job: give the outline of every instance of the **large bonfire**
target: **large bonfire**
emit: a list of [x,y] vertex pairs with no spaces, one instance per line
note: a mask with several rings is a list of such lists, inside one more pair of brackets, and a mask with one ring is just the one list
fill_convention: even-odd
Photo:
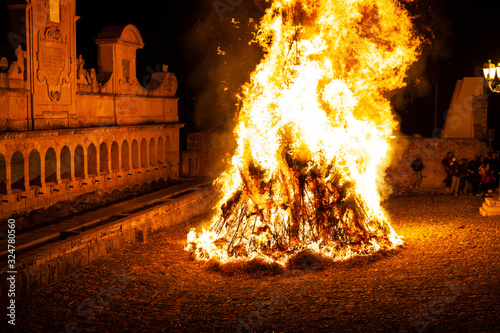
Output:
[[242,89],[238,123],[236,127],[237,143],[231,166],[216,180],[222,194],[209,230],[189,232],[187,249],[199,259],[216,259],[222,263],[257,258],[284,265],[291,256],[303,250],[311,250],[336,260],[396,247],[402,242],[390,225],[380,204],[381,199],[379,191],[389,159],[390,139],[397,128],[387,93],[402,86],[406,71],[417,58],[419,39],[414,35],[408,13],[394,0],[274,0],[262,19],[255,39],[264,49],[264,57]]

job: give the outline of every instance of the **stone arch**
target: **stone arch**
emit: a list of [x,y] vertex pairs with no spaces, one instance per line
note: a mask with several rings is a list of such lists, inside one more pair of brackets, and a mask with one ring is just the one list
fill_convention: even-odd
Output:
[[79,145],[75,148],[74,157],[74,162],[75,178],[85,179],[85,172],[84,167],[85,159],[83,147]]
[[157,155],[157,157],[158,163],[162,163],[164,162],[165,150],[164,145],[163,138],[160,136],[157,141],[157,149],[156,149],[158,157]]
[[166,137],[165,146],[165,159],[167,163],[167,164],[172,163],[171,158],[171,140],[169,136]]
[[138,141],[134,139],[132,143],[132,165],[134,169],[138,169],[140,167],[139,162],[139,154]]
[[129,145],[127,140],[124,140],[122,143],[122,149],[121,147],[122,157],[122,170],[126,171],[130,169],[129,159],[130,153]]
[[102,142],[100,146],[99,155],[100,153],[100,163],[99,172],[102,173],[104,172],[105,173],[109,172],[108,159],[108,151],[107,144],[104,142]]
[[57,157],[55,149],[51,147],[46,151],[44,164],[45,162],[45,182],[47,183],[51,182],[53,183],[57,183]]
[[96,176],[97,174],[97,151],[96,146],[92,143],[88,146],[87,153],[87,159],[88,175]]
[[115,141],[114,141],[111,146],[111,170],[115,172],[119,171],[119,146],[117,142]]
[[68,146],[65,146],[61,149],[60,162],[61,167],[60,172],[60,176],[61,180],[66,179],[71,179],[71,154],[70,150]]
[[7,174],[5,157],[1,154],[0,155],[0,194],[7,194]]
[[12,190],[17,189],[22,190],[26,190],[25,186],[24,177],[24,158],[21,152],[17,151],[12,155],[11,162],[11,186]]
[[41,160],[39,152],[35,149],[33,149],[30,154],[29,157],[28,164],[29,162],[29,185],[32,186],[40,186],[41,188]]
[[145,138],[143,138],[141,142],[140,150],[141,156],[141,167],[146,167],[148,166],[147,155],[147,151],[148,147],[147,146],[147,142]]
[[150,165],[155,165],[157,164],[156,155],[156,150],[155,139],[153,138],[151,138],[149,144],[149,161]]

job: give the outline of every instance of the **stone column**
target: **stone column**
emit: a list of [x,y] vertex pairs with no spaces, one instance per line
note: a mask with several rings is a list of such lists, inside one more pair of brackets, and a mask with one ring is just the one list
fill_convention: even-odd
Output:
[[[118,147],[118,168],[117,172],[122,172],[123,168],[122,161],[122,146],[121,148],[119,144]],[[123,140],[122,143],[123,145]]]
[[106,147],[109,147],[109,149],[107,149],[107,174],[112,174],[112,145],[108,145],[108,143],[107,142]]
[[11,180],[12,176],[11,169],[11,163],[7,163],[7,158],[5,163],[6,167],[6,189],[7,195],[11,195],[12,194],[12,190],[11,186],[12,182]]
[[126,172],[131,173],[134,168],[133,169],[132,158],[132,143],[129,143],[128,148],[128,162],[129,170]]
[[[141,160],[141,167],[142,165],[143,164],[146,166],[142,168],[148,169],[149,167],[149,143],[146,139],[146,163],[142,163],[143,161]],[[141,142],[142,144],[142,141]]]
[[99,176],[101,171],[100,170],[101,166],[100,165],[100,146],[99,144],[96,148],[96,170],[97,176]]
[[87,179],[88,177],[88,152],[82,145],[83,151],[83,161],[84,177],[82,178]]
[[45,189],[46,185],[45,180],[45,172],[46,174],[45,165],[45,158],[46,150],[44,153],[43,150],[40,154],[40,174],[41,188],[44,189]]
[[70,181],[74,181],[75,179],[75,164],[74,160],[75,156],[75,150],[71,151],[71,148],[70,150]]
[[30,189],[29,180],[30,182],[29,171],[30,167],[29,162],[29,155],[28,158],[23,157],[24,159],[24,181],[25,191],[29,191]]
[[56,182],[57,184],[61,184],[61,162],[60,157],[61,159],[61,152],[60,150],[56,150]]

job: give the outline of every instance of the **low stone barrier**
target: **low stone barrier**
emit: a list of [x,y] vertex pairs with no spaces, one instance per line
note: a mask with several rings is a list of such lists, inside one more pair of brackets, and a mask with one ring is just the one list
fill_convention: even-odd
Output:
[[[115,249],[138,242],[145,242],[151,234],[158,232],[169,226],[185,222],[192,217],[206,213],[212,206],[216,197],[216,190],[211,186],[203,186],[176,198],[167,199],[164,203],[124,217],[113,222],[87,230],[77,231],[61,235],[61,240],[44,245],[32,250],[16,255],[16,298],[53,282],[80,268],[85,266],[107,255]],[[7,295],[7,284],[3,283],[0,288],[3,304]],[[8,275],[5,269],[0,273],[2,281],[6,281]]]

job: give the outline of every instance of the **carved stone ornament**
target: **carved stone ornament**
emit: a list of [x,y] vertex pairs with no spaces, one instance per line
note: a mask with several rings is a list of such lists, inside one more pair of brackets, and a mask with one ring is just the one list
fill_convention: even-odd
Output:
[[170,72],[165,80],[165,86],[167,93],[168,96],[175,96],[178,86],[178,82],[176,76],[173,74],[171,73]]
[[58,24],[52,24],[46,28],[44,32],[40,32],[38,36],[38,51],[36,52],[37,62],[37,79],[46,85],[48,97],[53,101],[59,101],[63,98],[61,92],[62,85],[70,83],[72,79],[71,72],[71,60],[68,56],[67,41],[67,36],[61,34]]
[[56,25],[49,25],[45,30],[44,35],[46,40],[59,41],[61,40],[62,35],[60,30],[58,26]]
[[59,101],[61,99],[61,95],[60,91],[50,91],[49,94],[50,99],[52,100]]
[[24,63],[25,57],[24,55],[25,53],[22,48],[20,44],[15,52],[17,57],[17,60],[12,63],[8,71],[8,75],[10,79],[23,79],[24,75]]
[[118,84],[118,89],[119,93],[126,94],[131,94],[135,92],[137,92],[136,82],[137,81],[132,79],[134,78],[126,77],[128,78],[119,79]]
[[2,57],[0,60],[0,71],[2,72],[6,72],[8,68],[8,61],[6,57]]

